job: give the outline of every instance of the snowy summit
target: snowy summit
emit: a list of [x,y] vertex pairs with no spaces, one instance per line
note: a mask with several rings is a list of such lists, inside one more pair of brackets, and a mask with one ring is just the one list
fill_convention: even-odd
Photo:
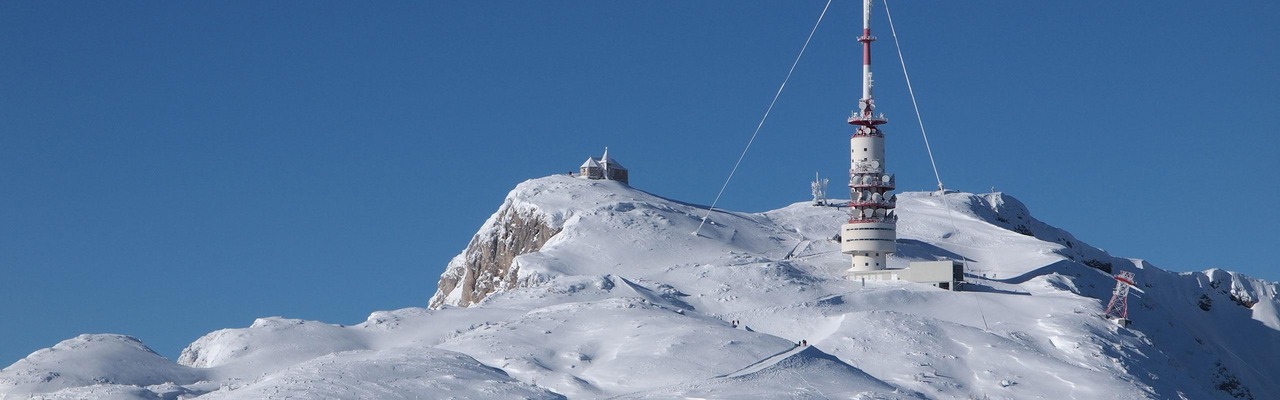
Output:
[[[1280,317],[1275,284],[1220,270],[1181,274],[1164,271],[1142,261],[1114,257],[1032,217],[1023,203],[1003,193],[907,192],[898,195],[898,251],[888,259],[890,269],[939,258],[965,260],[966,281],[959,292],[903,281],[853,281],[841,275],[850,263],[835,240],[848,209],[799,203],[764,213],[711,212],[710,221],[694,236],[706,207],[661,198],[615,181],[552,176],[519,184],[443,273],[429,307],[374,312],[362,325],[346,326],[275,317],[258,319],[250,327],[215,331],[190,344],[176,363],[160,357],[134,338],[116,335],[84,335],[36,352],[0,372],[0,398],[253,399],[278,398],[896,398],[1197,399],[1265,398],[1280,389],[1270,372],[1280,368]],[[1130,302],[1132,324],[1125,329],[1101,317],[1118,270],[1134,271],[1140,292]]]

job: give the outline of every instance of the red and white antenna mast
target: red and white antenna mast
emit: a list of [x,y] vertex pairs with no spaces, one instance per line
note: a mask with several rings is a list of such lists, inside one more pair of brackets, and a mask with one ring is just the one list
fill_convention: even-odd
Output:
[[[872,90],[873,84],[871,68],[871,43],[877,39],[871,35],[870,23],[872,0],[864,0],[863,15],[863,34],[856,39],[863,44],[862,48],[863,60],[863,71],[862,82],[863,86],[862,97],[859,103],[859,112],[854,112],[854,117],[871,117],[870,113],[874,110],[874,105],[872,99]],[[878,120],[855,124],[853,116],[848,123],[858,125],[878,125],[887,122],[882,116]]]
[[849,124],[857,127],[851,138],[850,169],[850,217],[848,223],[843,225],[841,231],[842,240],[841,251],[852,256],[852,265],[846,274],[850,277],[860,276],[866,279],[878,279],[886,275],[876,272],[887,268],[887,257],[896,251],[896,215],[892,212],[896,205],[896,197],[890,193],[895,187],[894,176],[885,171],[885,138],[878,126],[887,123],[884,115],[874,115],[873,84],[871,68],[871,42],[877,40],[871,34],[870,24],[872,0],[863,0],[863,33],[857,40],[862,43],[863,62],[862,81],[862,95],[857,108],[848,119]]
[[1141,292],[1135,285],[1135,277],[1133,273],[1128,271],[1121,271],[1113,277],[1117,282],[1111,299],[1104,314],[1106,318],[1110,319],[1123,327],[1128,325],[1129,321],[1127,314],[1127,300],[1129,289],[1132,288]]

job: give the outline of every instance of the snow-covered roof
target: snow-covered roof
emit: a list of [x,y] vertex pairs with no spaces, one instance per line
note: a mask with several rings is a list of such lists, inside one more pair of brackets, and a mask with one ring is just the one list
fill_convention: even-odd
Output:
[[602,163],[608,167],[606,168],[617,170],[625,170],[627,169],[615,160],[603,160]]
[[589,168],[587,167],[596,168],[601,168],[601,165],[593,158],[595,157],[590,157],[579,167],[582,168]]

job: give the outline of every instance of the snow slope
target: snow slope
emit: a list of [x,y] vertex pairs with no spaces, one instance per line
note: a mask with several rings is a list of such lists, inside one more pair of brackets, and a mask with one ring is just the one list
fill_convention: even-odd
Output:
[[86,334],[60,342],[53,347],[37,351],[0,372],[0,395],[7,393],[47,392],[60,389],[96,385],[110,385],[119,384],[137,386],[157,385],[166,383],[189,384],[203,379],[204,371],[175,364],[159,355],[134,338],[122,335],[100,334]]
[[[49,398],[486,398],[1076,398],[1265,398],[1280,388],[1268,371],[1280,370],[1280,318],[1276,284],[1220,270],[1191,273],[1170,273],[1141,261],[1114,257],[1032,217],[1023,204],[1004,194],[906,193],[899,195],[899,250],[889,265],[947,257],[966,260],[969,284],[959,293],[906,282],[855,282],[840,278],[849,261],[831,238],[846,217],[843,210],[800,203],[764,213],[713,212],[698,236],[693,234],[706,208],[660,197],[616,183],[551,176],[521,183],[477,233],[471,246],[450,264],[429,308],[375,312],[360,325],[344,326],[274,317],[258,319],[248,328],[216,330],[188,346],[176,364],[160,358],[136,340],[112,335],[85,335],[35,353],[0,372],[0,398],[26,398],[34,393]],[[1129,301],[1133,325],[1126,330],[1098,317],[1115,283],[1105,270],[1134,270],[1141,290]]]

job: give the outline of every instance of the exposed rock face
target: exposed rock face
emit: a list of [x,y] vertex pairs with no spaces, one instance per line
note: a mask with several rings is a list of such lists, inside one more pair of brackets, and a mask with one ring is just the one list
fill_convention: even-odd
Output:
[[438,284],[438,290],[429,303],[429,308],[438,309],[444,305],[469,306],[500,290],[510,289],[516,287],[519,268],[513,261],[518,256],[539,251],[562,228],[550,222],[536,208],[518,207],[512,198],[508,198],[501,208],[472,239],[464,252],[451,260]]

